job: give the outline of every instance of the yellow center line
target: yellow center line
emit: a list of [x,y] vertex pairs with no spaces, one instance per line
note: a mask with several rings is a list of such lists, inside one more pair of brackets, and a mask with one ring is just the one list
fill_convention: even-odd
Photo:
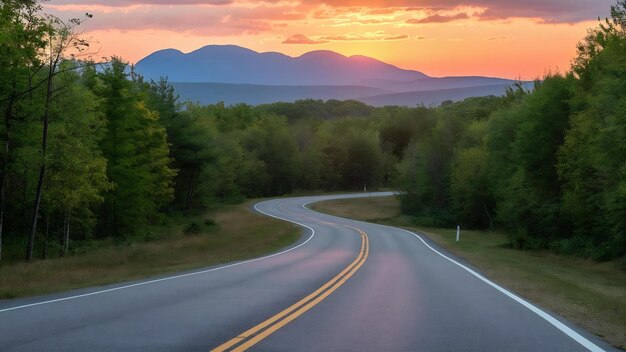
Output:
[[[280,204],[279,203],[279,208],[285,212],[307,219],[308,219],[314,222],[322,224],[334,226],[338,226],[339,224],[333,222],[329,222],[317,219],[310,216],[298,213],[295,212],[287,209],[283,206],[284,203]],[[352,228],[356,230],[359,230],[351,226],[344,225],[344,226]]]
[[367,234],[359,229],[350,226],[346,226],[356,230],[360,233],[362,242],[359,254],[355,260],[338,274],[317,290],[286,309],[261,323],[249,329],[236,337],[213,349],[212,352],[218,352],[225,351],[234,346],[241,343],[242,344],[232,349],[232,351],[244,351],[262,340],[298,317],[319,303],[331,294],[342,285],[363,265],[369,254],[369,242]]

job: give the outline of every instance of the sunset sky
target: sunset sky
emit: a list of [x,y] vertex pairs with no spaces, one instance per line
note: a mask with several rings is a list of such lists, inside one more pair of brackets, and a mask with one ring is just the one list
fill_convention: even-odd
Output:
[[80,27],[86,36],[97,42],[98,56],[118,55],[131,62],[135,62],[154,51],[165,48],[175,48],[187,53],[208,44],[235,44],[261,52],[276,51],[295,57],[312,50],[332,50],[348,56],[357,54],[370,56],[403,68],[419,70],[431,76],[478,75],[531,79],[539,77],[549,71],[566,71],[574,55],[576,43],[584,37],[588,28],[596,26],[598,17],[607,17],[613,0],[327,0],[185,0],[177,1],[155,0],[52,0],[44,4],[47,10],[64,19],[83,16],[87,12],[95,15]]

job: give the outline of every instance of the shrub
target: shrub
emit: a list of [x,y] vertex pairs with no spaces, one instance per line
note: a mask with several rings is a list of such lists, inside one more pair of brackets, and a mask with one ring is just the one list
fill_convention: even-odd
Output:
[[183,233],[188,235],[197,234],[201,232],[202,228],[200,224],[196,222],[192,222],[185,226]]

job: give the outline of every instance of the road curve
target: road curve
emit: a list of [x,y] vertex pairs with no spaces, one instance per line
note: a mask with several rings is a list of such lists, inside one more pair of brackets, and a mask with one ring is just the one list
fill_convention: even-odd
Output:
[[208,351],[212,350],[307,351],[605,351],[615,350],[602,340],[558,317],[529,303],[485,278],[475,270],[422,237],[404,230],[351,220],[315,212],[306,208],[306,204],[320,200],[390,195],[386,193],[374,193],[273,199],[259,203],[254,207],[264,214],[296,223],[305,228],[302,239],[292,247],[266,257],[152,279],[32,298],[0,301],[0,351]]

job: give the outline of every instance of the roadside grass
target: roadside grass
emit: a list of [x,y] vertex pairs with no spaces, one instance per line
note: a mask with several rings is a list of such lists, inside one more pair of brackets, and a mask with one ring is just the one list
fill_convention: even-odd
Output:
[[249,211],[252,201],[237,205],[228,205],[202,216],[180,218],[168,226],[156,226],[150,229],[145,238],[116,244],[112,242],[95,249],[76,254],[68,257],[43,260],[38,260],[29,264],[23,263],[6,264],[0,267],[0,299],[30,296],[142,278],[154,275],[198,268],[260,256],[277,250],[295,242],[300,236],[300,229],[294,225]]
[[478,268],[492,280],[537,304],[550,310],[581,326],[619,348],[626,349],[626,274],[617,261],[599,263],[585,259],[555,255],[546,251],[522,251],[508,248],[510,242],[504,233],[496,231],[474,231],[461,229],[460,242],[455,242],[456,229],[426,228],[412,226],[410,218],[401,214],[398,200],[394,197],[378,197],[380,198],[334,200],[315,203],[311,206],[314,210],[335,215],[400,227],[423,233],[440,245]]

